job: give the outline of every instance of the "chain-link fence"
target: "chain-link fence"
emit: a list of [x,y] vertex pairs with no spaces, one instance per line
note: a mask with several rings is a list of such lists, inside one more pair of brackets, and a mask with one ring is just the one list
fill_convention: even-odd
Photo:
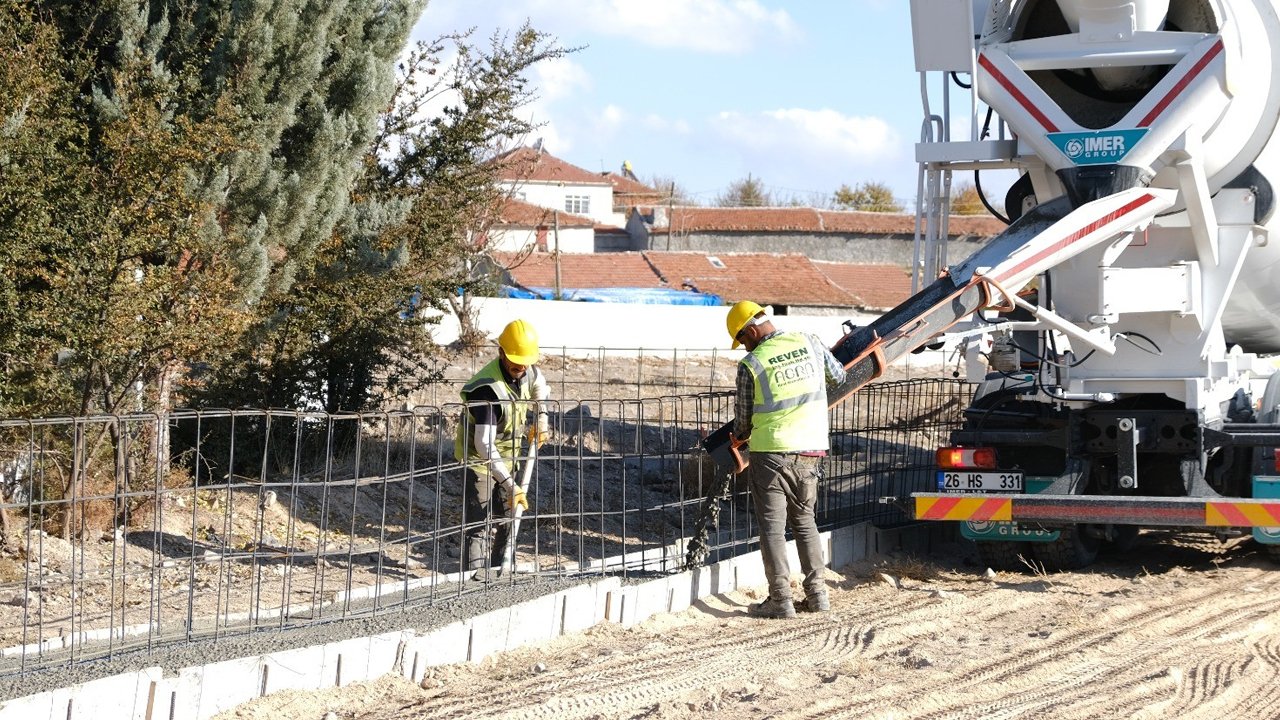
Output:
[[[5,542],[0,551],[0,676],[163,645],[299,627],[433,603],[539,578],[668,573],[682,569],[686,543],[718,471],[698,448],[700,439],[732,418],[733,395],[709,376],[707,391],[693,394],[617,399],[554,400],[547,403],[552,430],[533,467],[528,495],[530,503],[519,528],[514,573],[480,572],[463,566],[465,534],[490,537],[506,516],[463,517],[463,468],[454,459],[455,434],[464,406],[445,402],[398,412],[344,415],[274,411],[188,411],[169,414],[0,421],[0,510]],[[832,447],[818,504],[820,527],[831,528],[867,520],[883,525],[904,522],[902,512],[878,499],[931,487],[933,452],[958,422],[970,389],[961,382],[930,380],[873,384],[832,410]],[[709,538],[716,557],[754,548],[755,529],[744,486],[734,483]]]

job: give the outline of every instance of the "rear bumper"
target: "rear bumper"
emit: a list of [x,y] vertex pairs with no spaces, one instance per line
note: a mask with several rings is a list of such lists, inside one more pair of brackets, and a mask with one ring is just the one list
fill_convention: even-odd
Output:
[[915,520],[946,521],[1042,523],[1057,524],[1070,523],[1189,527],[1280,527],[1280,499],[1130,497],[1005,494],[964,495],[937,493],[913,493],[912,502]]

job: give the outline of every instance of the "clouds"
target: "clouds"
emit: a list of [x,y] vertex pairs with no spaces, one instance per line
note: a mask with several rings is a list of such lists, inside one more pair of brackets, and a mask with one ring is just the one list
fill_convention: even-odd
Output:
[[820,156],[861,164],[868,164],[892,158],[899,149],[900,138],[885,120],[872,116],[848,116],[831,109],[814,110],[799,108],[788,108],[750,114],[732,111],[721,112],[712,120],[712,126],[726,137],[735,141],[740,147],[772,154]]
[[[701,53],[735,55],[749,52],[764,43],[776,45],[798,41],[803,32],[786,9],[770,9],[757,0],[605,0],[505,0],[499,8],[492,8],[491,18],[503,26],[516,27],[527,18],[533,18],[536,27],[564,36],[588,35],[626,41],[649,47],[682,49]],[[444,26],[471,15],[463,7],[476,0],[433,0],[428,7],[425,19],[438,18]]]
[[674,178],[705,202],[747,172],[763,179],[782,195],[829,193],[841,184],[875,180],[890,183],[902,197],[913,196],[917,172],[911,150],[918,131],[918,91],[910,55],[907,4],[899,0],[854,0],[846,4],[786,3],[778,0],[544,0],[432,0],[414,34],[424,37],[432,27],[452,31],[477,26],[480,35],[529,23],[579,51],[534,67],[529,88],[538,96],[525,115],[541,125],[526,142],[542,137],[548,152],[593,171],[631,159],[642,178],[650,173]]

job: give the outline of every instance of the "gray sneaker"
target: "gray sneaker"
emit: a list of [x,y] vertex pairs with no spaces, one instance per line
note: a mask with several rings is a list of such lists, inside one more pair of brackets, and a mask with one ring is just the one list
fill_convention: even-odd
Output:
[[748,613],[753,617],[770,618],[794,618],[797,614],[791,599],[778,600],[770,598],[762,602],[751,604],[748,609]]
[[800,602],[795,604],[795,608],[802,612],[826,612],[830,611],[829,597],[827,593],[824,592],[810,595]]

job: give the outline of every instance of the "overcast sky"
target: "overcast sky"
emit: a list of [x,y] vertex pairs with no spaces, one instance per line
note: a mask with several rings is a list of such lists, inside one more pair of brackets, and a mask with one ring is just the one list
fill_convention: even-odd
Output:
[[498,29],[515,29],[526,19],[567,46],[586,46],[581,51],[538,68],[534,80],[541,98],[529,109],[535,120],[547,123],[539,132],[549,153],[592,171],[617,170],[626,159],[640,178],[671,176],[702,203],[709,203],[731,183],[752,173],[778,197],[822,198],[844,183],[887,182],[901,201],[915,202],[917,169],[912,155],[922,118],[918,75],[914,72],[908,0],[810,0],[786,3],[773,0],[431,0],[413,35],[419,40],[475,26],[482,37]]

